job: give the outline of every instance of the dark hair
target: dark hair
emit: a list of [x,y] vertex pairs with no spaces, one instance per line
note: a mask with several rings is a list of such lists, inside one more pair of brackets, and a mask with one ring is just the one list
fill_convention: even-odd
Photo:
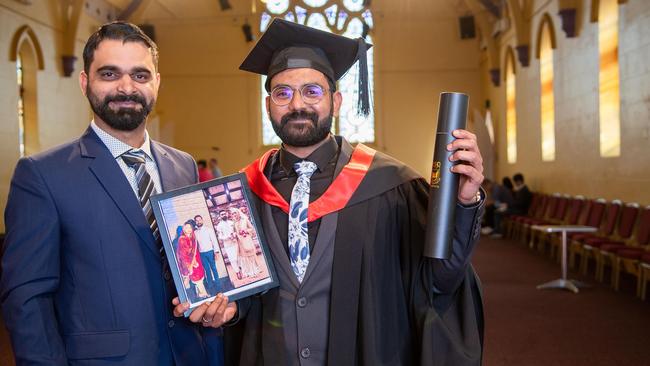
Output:
[[524,177],[521,173],[517,173],[513,176],[513,180],[516,182],[524,182]]
[[206,160],[202,159],[197,161],[197,166],[201,167],[202,168],[206,168],[207,166]]
[[87,41],[83,51],[84,70],[88,75],[90,66],[94,59],[94,53],[101,42],[107,39],[112,40],[120,40],[124,43],[131,42],[138,42],[150,49],[156,71],[158,70],[158,48],[154,41],[150,38],[137,26],[128,22],[116,21],[102,25],[96,32],[91,35]]
[[510,178],[508,177],[504,177],[502,180],[502,182],[503,186],[504,186],[510,190],[513,190],[514,188],[513,184]]
[[187,220],[184,224],[185,225],[189,224],[192,227],[193,231],[196,227],[195,221],[191,219]]
[[195,215],[194,217],[195,221],[198,217],[199,218],[203,219],[201,215]]

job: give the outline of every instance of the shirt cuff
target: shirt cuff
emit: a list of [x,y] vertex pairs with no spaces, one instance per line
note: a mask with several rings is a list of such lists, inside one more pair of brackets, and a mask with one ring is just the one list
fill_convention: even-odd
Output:
[[467,205],[461,204],[463,203],[458,202],[458,206],[465,209],[473,209],[478,207],[484,202],[486,198],[486,194],[483,188],[479,186],[479,190],[478,192],[480,195],[480,199],[478,200],[474,203]]

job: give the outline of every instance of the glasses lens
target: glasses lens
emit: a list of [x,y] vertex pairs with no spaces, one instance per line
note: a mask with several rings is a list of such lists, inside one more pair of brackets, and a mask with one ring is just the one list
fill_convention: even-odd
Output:
[[322,87],[316,84],[307,84],[302,87],[301,92],[304,101],[309,104],[314,104],[320,101],[324,95],[324,91]]
[[290,87],[286,86],[278,86],[272,90],[271,95],[272,100],[278,105],[284,105],[289,104],[293,96],[293,91]]

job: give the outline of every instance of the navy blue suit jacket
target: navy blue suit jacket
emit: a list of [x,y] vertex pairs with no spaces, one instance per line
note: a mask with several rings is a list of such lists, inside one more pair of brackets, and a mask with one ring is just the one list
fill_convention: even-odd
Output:
[[[15,169],[5,213],[6,233],[0,283],[0,298],[5,323],[10,333],[17,365],[193,365],[220,364],[222,355],[216,330],[204,330],[184,319],[173,317],[171,301],[176,294],[166,261],[162,261],[152,234],[133,191],[116,161],[93,130],[89,128],[79,139],[35,156],[21,159]],[[159,169],[163,190],[167,191],[198,182],[195,162],[188,154],[153,141],[150,147]]]

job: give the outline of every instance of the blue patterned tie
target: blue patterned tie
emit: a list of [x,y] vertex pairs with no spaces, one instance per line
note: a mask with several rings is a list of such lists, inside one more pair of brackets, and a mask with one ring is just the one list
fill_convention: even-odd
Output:
[[310,190],[310,178],[318,166],[314,163],[309,161],[302,161],[294,164],[294,168],[298,175],[298,179],[292,191],[289,211],[288,226],[288,241],[289,251],[292,268],[299,282],[302,282],[304,276],[308,265],[310,257],[308,235],[308,210]]

